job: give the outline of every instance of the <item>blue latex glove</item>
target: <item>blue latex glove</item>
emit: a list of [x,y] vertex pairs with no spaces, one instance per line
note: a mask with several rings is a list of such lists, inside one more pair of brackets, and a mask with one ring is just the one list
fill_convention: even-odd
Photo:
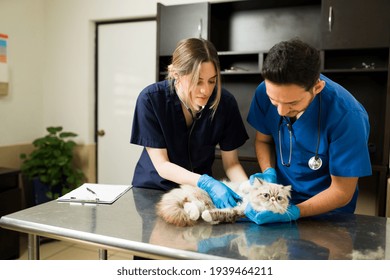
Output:
[[245,229],[245,236],[248,247],[255,245],[270,245],[280,239],[289,240],[293,240],[298,239],[299,241],[300,236],[298,228],[296,223],[285,223],[269,224],[265,226],[259,226],[251,222]]
[[277,180],[276,171],[274,168],[270,167],[271,168],[267,168],[263,173],[256,173],[250,176],[249,180],[251,185],[253,185],[255,179],[257,178],[263,180],[267,182],[273,183],[277,183]]
[[289,205],[286,212],[283,214],[275,213],[271,211],[266,210],[258,212],[254,210],[250,204],[248,204],[244,212],[247,217],[252,221],[259,225],[270,223],[284,222],[288,222],[297,220],[300,216],[300,211],[298,207],[292,204]]
[[214,204],[218,208],[229,208],[237,206],[237,201],[241,201],[241,197],[223,183],[211,177],[204,173],[199,179],[197,183],[198,187],[199,187],[207,192],[211,198]]
[[229,234],[224,236],[218,237],[214,237],[198,241],[198,252],[202,253],[206,253],[211,250],[221,248],[229,248],[230,242],[234,239],[238,237],[238,235],[234,234]]

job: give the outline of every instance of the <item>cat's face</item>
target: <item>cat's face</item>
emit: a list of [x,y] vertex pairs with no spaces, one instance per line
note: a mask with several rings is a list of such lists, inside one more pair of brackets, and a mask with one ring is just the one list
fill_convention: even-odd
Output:
[[272,211],[276,213],[284,213],[288,207],[289,201],[291,194],[291,186],[285,186],[278,184],[271,183],[256,179],[250,192],[250,202],[253,208],[258,211],[263,210],[268,210]]

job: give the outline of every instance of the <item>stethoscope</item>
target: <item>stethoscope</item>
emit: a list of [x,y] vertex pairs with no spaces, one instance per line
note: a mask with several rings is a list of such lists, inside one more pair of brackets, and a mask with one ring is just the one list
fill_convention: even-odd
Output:
[[[318,122],[318,128],[317,143],[315,155],[309,159],[308,164],[309,168],[313,170],[317,170],[321,168],[322,164],[322,159],[320,158],[318,153],[320,144],[321,119],[321,93],[319,93],[319,101]],[[285,162],[284,159],[282,150],[281,137],[281,128],[280,130],[283,120],[287,118],[285,117],[281,117],[279,123],[278,127],[279,145],[279,150],[280,154],[281,162],[283,166],[290,167],[291,163],[292,153],[292,126],[290,122],[287,123],[287,126],[289,134],[289,157],[288,162]]]
[[190,114],[192,118],[193,121],[199,120],[201,118],[203,111],[205,108],[205,106],[200,106],[200,109],[196,112],[194,113],[188,105],[181,99],[179,95],[177,95],[179,99],[184,106]]
[[[180,101],[184,106],[190,114],[191,116],[193,121],[199,120],[201,118],[203,111],[205,108],[205,106],[198,106],[200,107],[198,111],[194,113],[188,105],[183,101],[178,92],[176,92],[176,94]],[[205,90],[201,89],[201,93],[204,93],[204,91]]]
[[201,108],[196,112],[194,113],[188,105],[183,101],[178,93],[177,94],[177,95],[180,101],[191,115],[193,121],[191,125],[190,130],[188,134],[188,144],[187,142],[188,157],[190,168],[190,169],[193,173],[194,171],[192,160],[190,145],[191,145],[191,136],[196,123],[202,116],[202,114],[206,106],[198,106]]

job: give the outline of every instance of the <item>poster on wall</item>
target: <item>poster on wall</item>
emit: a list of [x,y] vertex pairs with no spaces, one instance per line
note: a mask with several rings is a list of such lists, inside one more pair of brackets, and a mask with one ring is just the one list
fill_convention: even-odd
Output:
[[3,96],[8,94],[9,82],[8,72],[7,55],[7,51],[8,35],[2,34],[0,32],[0,96]]

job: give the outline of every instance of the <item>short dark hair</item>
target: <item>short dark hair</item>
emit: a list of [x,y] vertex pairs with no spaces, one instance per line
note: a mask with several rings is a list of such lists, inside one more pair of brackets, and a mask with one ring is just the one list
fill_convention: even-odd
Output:
[[313,87],[319,78],[321,63],[320,55],[318,50],[306,43],[298,39],[292,39],[287,41],[283,41],[273,46],[269,51],[265,59],[262,70],[262,77],[276,84],[295,84],[309,90]]

